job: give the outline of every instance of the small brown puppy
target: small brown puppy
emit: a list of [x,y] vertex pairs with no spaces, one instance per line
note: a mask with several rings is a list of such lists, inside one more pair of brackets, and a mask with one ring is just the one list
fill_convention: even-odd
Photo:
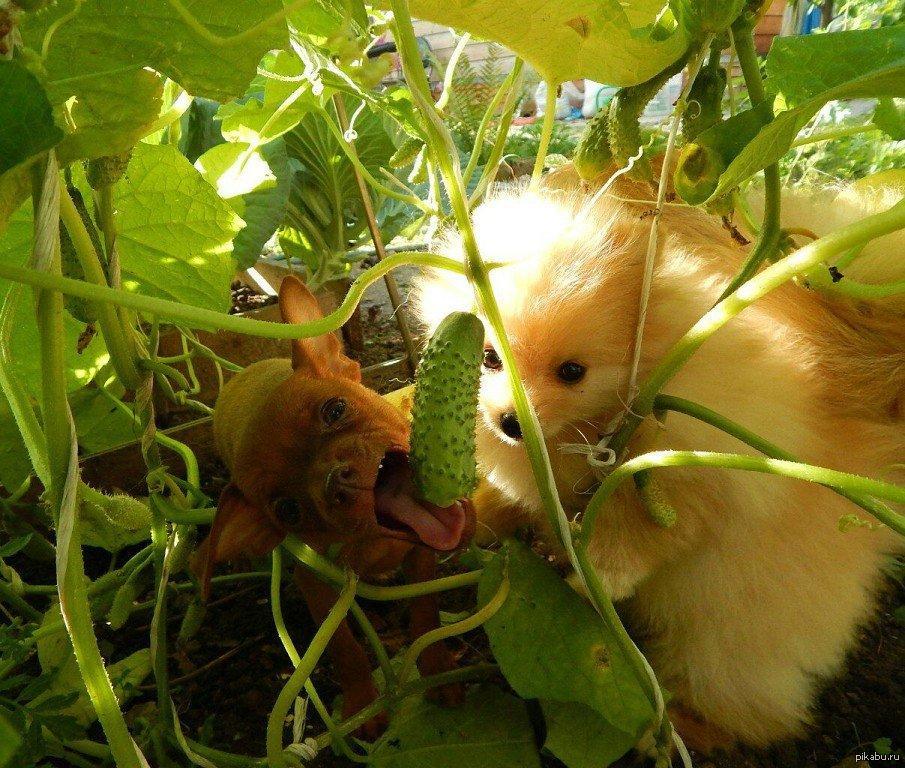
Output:
[[[336,336],[329,334],[292,342],[292,359],[267,359],[249,366],[225,385],[214,410],[214,434],[218,452],[230,471],[231,481],[221,494],[212,530],[196,554],[195,565],[207,585],[216,562],[267,554],[291,533],[322,554],[339,549],[336,561],[368,580],[403,568],[410,581],[421,581],[434,577],[436,551],[450,551],[468,543],[474,531],[474,513],[467,499],[442,509],[416,497],[408,460],[409,422],[395,406],[361,384],[360,365],[343,354]],[[344,620],[330,646],[344,695],[343,716],[351,716],[377,697],[367,656]],[[315,298],[296,277],[284,278],[280,291],[280,310],[285,323],[304,323],[323,317]],[[301,567],[295,574],[315,621],[321,622],[337,597],[335,589]],[[423,596],[411,601],[411,630],[414,638],[439,625],[436,596]],[[435,644],[424,651],[418,662],[423,675],[451,670],[454,661],[444,644]],[[453,704],[462,691],[449,687],[436,691],[442,701]],[[365,735],[376,735],[383,723],[378,717],[364,728]]]

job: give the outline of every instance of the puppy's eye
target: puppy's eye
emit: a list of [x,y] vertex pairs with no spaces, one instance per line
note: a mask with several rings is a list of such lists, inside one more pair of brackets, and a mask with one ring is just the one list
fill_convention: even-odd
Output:
[[347,410],[347,404],[346,400],[340,397],[333,397],[324,402],[320,410],[321,419],[325,426],[332,426],[341,419]]
[[580,381],[584,376],[587,370],[585,366],[573,361],[566,361],[558,367],[557,374],[558,378],[564,382],[569,383],[574,383]]
[[502,369],[503,365],[502,361],[495,349],[491,347],[485,347],[483,355],[483,365],[486,369],[497,371]]
[[273,511],[279,521],[286,525],[292,525],[296,524],[300,521],[302,514],[301,506],[298,500],[292,497],[280,497],[273,502]]

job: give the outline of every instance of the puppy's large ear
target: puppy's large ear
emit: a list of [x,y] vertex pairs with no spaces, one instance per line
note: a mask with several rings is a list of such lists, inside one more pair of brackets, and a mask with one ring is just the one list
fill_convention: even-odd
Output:
[[[360,366],[358,362],[350,359],[342,352],[341,343],[333,332],[316,337],[292,340],[292,358],[293,368],[297,370],[304,368],[314,376],[321,377],[328,372],[357,382],[361,381]],[[321,319],[323,314],[315,297],[305,285],[294,275],[288,275],[282,281],[279,293],[279,304],[282,318],[285,323],[299,324]]]
[[280,530],[267,515],[264,510],[249,502],[235,484],[229,483],[221,493],[216,514],[209,534],[192,556],[191,570],[201,583],[202,597],[205,601],[209,597],[211,580],[215,564],[243,557],[258,557],[269,553],[282,542],[286,535],[286,531]]

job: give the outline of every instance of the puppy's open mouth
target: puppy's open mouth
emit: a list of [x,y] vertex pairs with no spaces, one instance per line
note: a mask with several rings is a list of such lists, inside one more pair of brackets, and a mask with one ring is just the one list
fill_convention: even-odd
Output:
[[398,449],[390,449],[385,455],[378,470],[374,491],[375,513],[378,524],[389,531],[393,537],[415,539],[434,549],[444,551],[452,550],[465,543],[470,507],[468,500],[460,500],[447,507],[440,507],[418,498],[407,453]]

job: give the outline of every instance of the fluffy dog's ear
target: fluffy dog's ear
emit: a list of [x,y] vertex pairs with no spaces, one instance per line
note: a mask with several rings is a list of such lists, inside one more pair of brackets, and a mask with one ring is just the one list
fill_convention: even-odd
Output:
[[201,583],[202,598],[206,600],[210,592],[210,585],[214,568],[217,563],[233,560],[242,557],[258,557],[267,554],[280,544],[286,535],[286,531],[280,530],[263,509],[249,502],[234,483],[230,483],[222,491],[210,533],[192,556],[191,570]]
[[[330,373],[359,383],[361,379],[360,364],[343,354],[339,339],[332,332],[315,337],[292,340],[292,361],[294,370],[304,369],[315,378],[322,378]],[[283,322],[294,324],[301,324],[321,319],[323,314],[317,300],[307,287],[296,276],[288,275],[282,281],[279,293],[279,304]]]

